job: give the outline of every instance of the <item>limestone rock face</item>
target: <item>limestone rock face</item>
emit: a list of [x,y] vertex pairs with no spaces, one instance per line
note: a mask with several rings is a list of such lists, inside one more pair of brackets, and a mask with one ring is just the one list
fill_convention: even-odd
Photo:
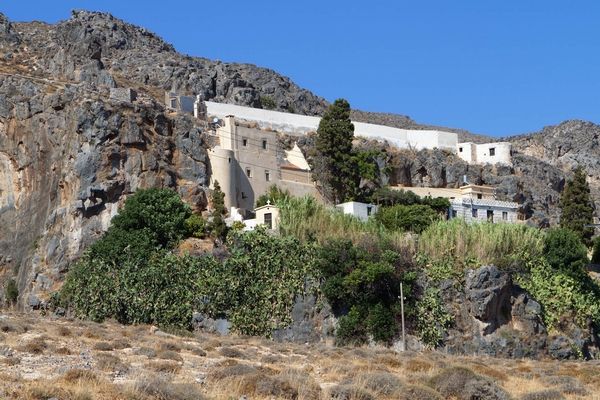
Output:
[[583,356],[593,358],[600,350],[600,346],[595,339],[593,330],[582,330],[571,322],[565,320],[560,328],[563,336],[550,336],[542,320],[542,310],[540,304],[521,288],[511,281],[509,273],[500,270],[494,266],[485,266],[466,272],[464,290],[457,290],[450,281],[440,283],[441,295],[447,310],[454,318],[454,323],[444,341],[445,348],[452,353],[482,354],[515,358],[528,357],[550,357],[564,359],[572,359]]
[[189,116],[165,116],[163,107],[147,97],[123,107],[119,101],[110,100],[108,86],[85,82],[65,84],[55,81],[44,82],[17,76],[0,76],[0,161],[0,270],[3,276],[18,270],[18,283],[22,305],[37,306],[31,299],[41,299],[56,288],[69,264],[104,231],[127,195],[140,188],[167,187],[180,191],[185,200],[200,210],[206,206],[207,164],[203,126]]

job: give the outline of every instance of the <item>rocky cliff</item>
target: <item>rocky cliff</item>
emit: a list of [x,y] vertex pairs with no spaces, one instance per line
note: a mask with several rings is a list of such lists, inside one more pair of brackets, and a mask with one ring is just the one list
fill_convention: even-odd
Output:
[[[77,11],[67,20],[53,25],[40,22],[12,23],[0,13],[0,280],[16,272],[23,302],[37,303],[36,294],[51,290],[70,261],[103,231],[126,195],[140,188],[163,185],[178,190],[186,200],[201,210],[206,204],[205,190],[210,172],[205,150],[207,146],[202,123],[188,116],[169,114],[162,104],[164,90],[203,95],[206,99],[257,107],[265,106],[312,115],[319,115],[327,105],[326,101],[271,70],[246,64],[224,63],[180,54],[173,47],[148,30],[128,24],[105,13]],[[521,201],[533,222],[545,224],[557,221],[558,196],[573,165],[580,163],[588,168],[594,193],[600,191],[597,136],[600,127],[590,123],[571,121],[535,134],[510,139],[515,147],[514,166],[469,166],[450,154],[437,151],[393,155],[391,182],[427,186],[457,186],[465,174],[473,182],[497,185],[503,198]],[[403,116],[355,111],[353,117],[358,120],[414,129],[430,128]],[[134,88],[138,95],[135,100],[110,95],[113,88]],[[486,139],[458,129],[461,140],[481,141]]]

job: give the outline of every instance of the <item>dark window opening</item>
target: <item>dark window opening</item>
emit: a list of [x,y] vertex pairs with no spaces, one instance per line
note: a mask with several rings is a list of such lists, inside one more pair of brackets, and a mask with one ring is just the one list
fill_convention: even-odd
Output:
[[270,180],[270,173],[269,171],[265,171],[265,179],[268,183]]
[[265,213],[264,216],[264,224],[269,228],[267,229],[272,229],[272,213]]
[[502,214],[502,219],[503,221],[507,221],[508,219],[508,213],[505,211],[503,211]]
[[457,210],[452,210],[452,218],[456,218],[457,216]]
[[478,214],[478,210],[475,208],[473,208],[472,211],[472,216],[473,218],[477,218]]
[[247,199],[247,194],[246,196],[245,192],[241,192],[241,198],[243,199]]
[[242,143],[243,147],[247,147],[248,143],[248,139],[246,138],[242,138]]
[[487,221],[493,223],[494,221],[494,214],[493,210],[487,210]]
[[482,194],[477,194],[477,198],[480,199],[482,199]]
[[371,206],[367,206],[367,216],[371,216],[372,212],[372,208]]
[[246,168],[246,174],[248,178],[252,178],[252,172],[250,168]]
[[489,151],[489,155],[491,156],[495,156],[495,148],[490,148]]
[[264,139],[262,141],[262,147],[265,151],[267,148],[267,141],[268,140]]
[[459,149],[459,152],[463,152],[463,148],[461,146]]

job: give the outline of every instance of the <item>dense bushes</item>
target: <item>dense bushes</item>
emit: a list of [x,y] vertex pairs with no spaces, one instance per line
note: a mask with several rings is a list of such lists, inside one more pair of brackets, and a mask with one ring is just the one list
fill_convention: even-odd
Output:
[[265,230],[259,229],[251,232],[231,232],[227,241],[231,255],[223,262],[212,263],[210,268],[202,268],[198,292],[204,301],[199,305],[199,310],[213,317],[226,317],[232,322],[233,328],[244,334],[269,336],[273,329],[287,327],[291,321],[291,308],[296,294],[301,294],[310,289],[315,290],[314,251],[311,245],[301,244],[296,238],[271,236]]
[[426,205],[414,204],[416,205],[396,205],[389,207],[381,207],[375,216],[375,219],[388,229],[392,230],[409,231],[420,233],[423,231],[436,220],[440,218],[438,213],[433,209]]
[[15,280],[11,278],[5,283],[4,292],[5,300],[8,305],[15,305],[17,301],[19,292],[16,281]]
[[578,275],[584,271],[588,262],[587,253],[587,249],[576,233],[568,229],[562,228],[557,228],[547,231],[544,242],[544,255],[549,265],[556,270],[563,270],[568,273],[574,273]]
[[590,322],[600,327],[600,286],[587,274],[586,267],[588,261],[586,248],[576,233],[564,228],[548,230],[544,243],[544,253],[542,257],[532,257],[526,260],[526,273],[518,277],[518,282],[540,302],[543,307],[544,320],[549,328],[556,328],[561,318],[570,317],[582,328],[587,327]]
[[409,278],[401,273],[397,254],[389,250],[366,252],[362,249],[353,245],[350,240],[334,240],[325,244],[321,249],[318,256],[319,270],[323,278],[322,291],[336,314],[340,315],[336,339],[339,344],[355,344],[364,343],[370,334],[378,342],[390,342],[397,333],[398,296],[401,278]]
[[112,219],[112,228],[127,231],[140,231],[144,230],[152,232],[158,245],[165,247],[172,246],[187,234],[184,222],[191,214],[190,207],[183,203],[178,194],[170,189],[152,189],[140,190],[126,200],[124,207],[119,214]]

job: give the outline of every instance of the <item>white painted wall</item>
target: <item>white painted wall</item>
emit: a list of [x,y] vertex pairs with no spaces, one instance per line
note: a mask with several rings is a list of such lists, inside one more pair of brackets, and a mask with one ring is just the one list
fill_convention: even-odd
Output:
[[[363,221],[369,220],[369,217],[374,216],[377,211],[378,207],[376,205],[363,203],[359,202],[347,202],[336,205],[336,208],[340,209],[344,214],[352,215]],[[370,212],[368,211],[370,207]]]
[[[497,163],[512,164],[511,157],[511,143],[507,142],[498,142],[482,144],[477,144],[469,142],[464,143],[458,143],[457,148],[457,153],[460,158],[469,163],[486,164],[486,163],[493,164]],[[494,149],[495,153],[492,157],[490,149]],[[463,151],[460,151],[461,147]]]
[[[292,134],[300,135],[316,131],[320,121],[320,117],[308,116],[227,104],[206,101],[207,115],[223,118],[228,115],[233,115],[238,118],[257,122],[260,128],[277,130]],[[409,148],[424,149],[441,148],[455,152],[458,140],[456,133],[432,130],[409,130],[358,122],[353,122],[355,129],[354,136],[375,139],[385,140],[400,148]]]
[[[516,223],[518,220],[518,216],[517,212],[518,208],[518,204],[513,202],[509,202],[493,200],[467,200],[456,199],[451,201],[450,214],[450,218],[459,218],[469,222],[488,222],[487,211],[490,210],[493,212],[493,223]],[[477,211],[475,216],[473,216],[473,208]],[[506,213],[506,219],[503,219],[503,213]]]

